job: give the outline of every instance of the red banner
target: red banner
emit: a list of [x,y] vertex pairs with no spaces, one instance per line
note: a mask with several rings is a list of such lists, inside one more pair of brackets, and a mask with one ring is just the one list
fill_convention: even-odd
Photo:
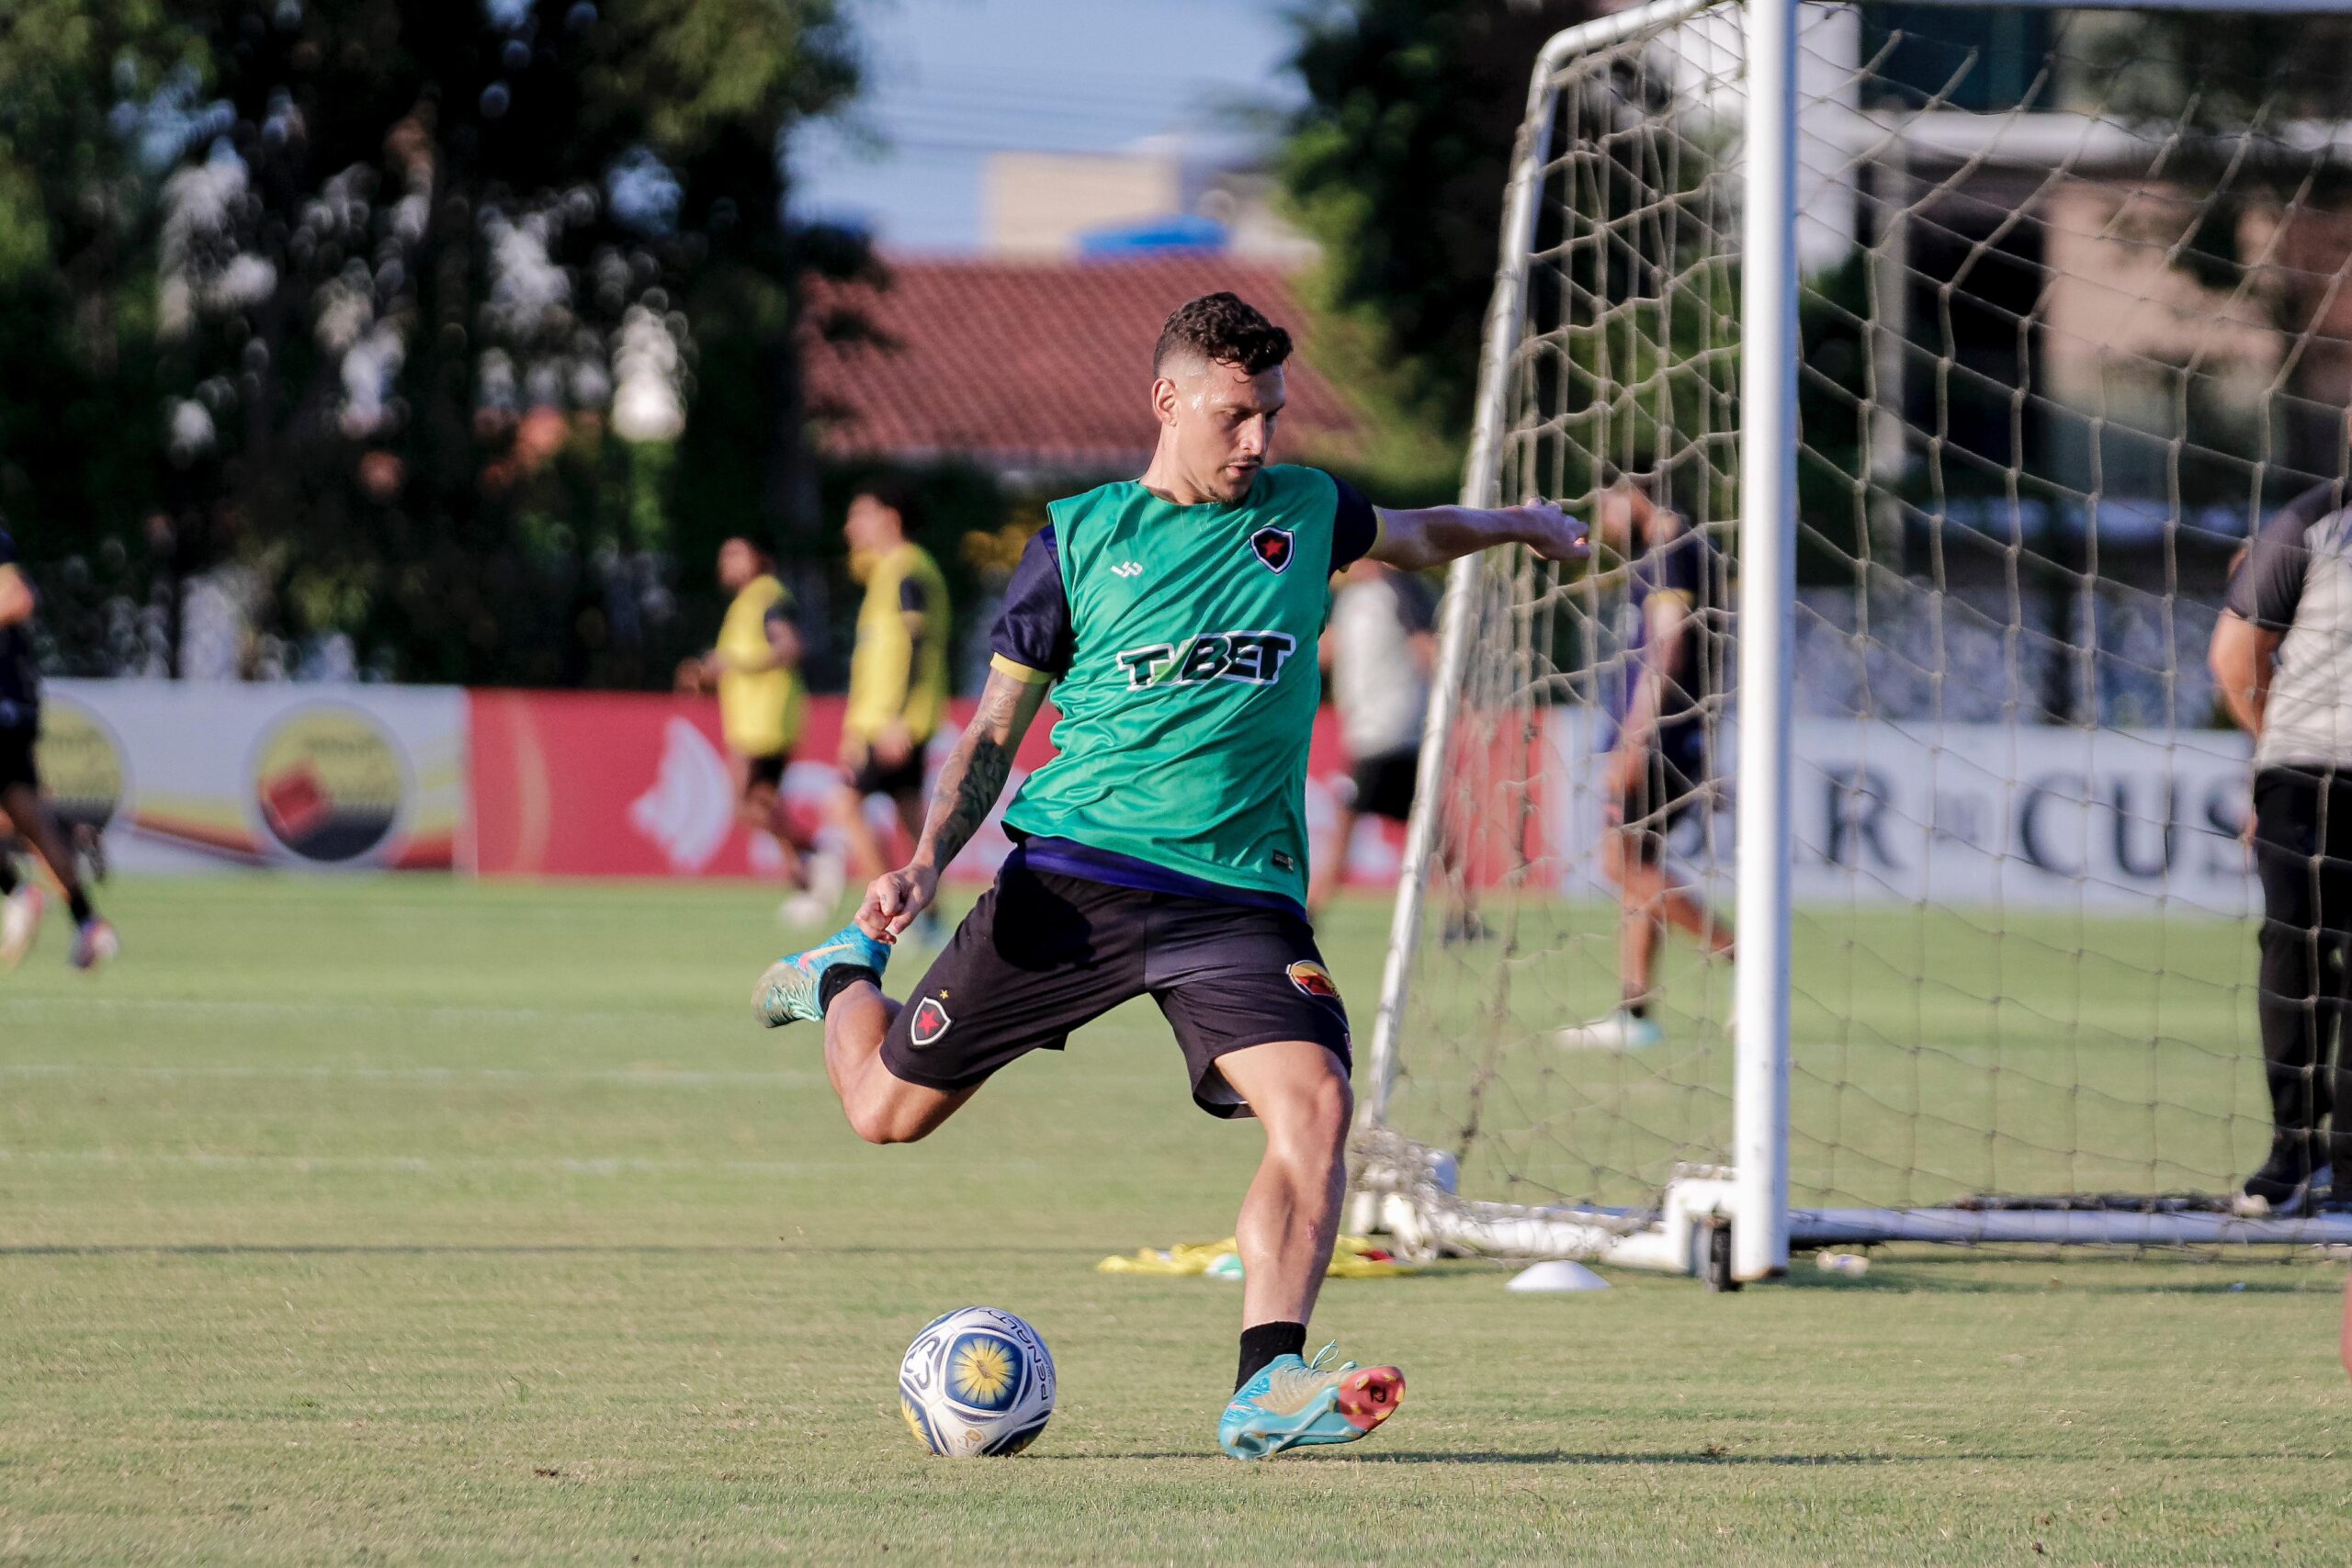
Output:
[[[470,694],[470,819],[464,864],[488,875],[715,877],[775,877],[779,870],[777,852],[764,834],[748,831],[736,820],[737,776],[722,745],[715,699],[662,694],[477,691]],[[783,784],[786,802],[801,829],[813,832],[842,774],[836,763],[843,704],[838,697],[810,699],[806,724]],[[1335,796],[1348,768],[1331,714],[1319,714],[1311,750],[1308,815],[1317,853],[1332,828]],[[1350,882],[1363,886],[1393,886],[1401,852],[1401,827],[1367,818],[1359,824],[1350,855]],[[951,880],[986,882],[1012,847],[995,817],[951,867]],[[1025,738],[1005,800],[1030,771],[1051,757],[1049,706]],[[960,701],[931,749],[934,767],[971,709]],[[878,827],[891,815],[885,802],[866,803]]]

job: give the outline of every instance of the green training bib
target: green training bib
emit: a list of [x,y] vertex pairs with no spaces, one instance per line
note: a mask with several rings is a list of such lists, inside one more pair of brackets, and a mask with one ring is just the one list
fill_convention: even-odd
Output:
[[1327,615],[1338,485],[1314,468],[1281,465],[1262,469],[1242,503],[1176,506],[1130,480],[1109,484],[1049,507],[1073,628],[1074,662],[1056,687],[1057,757],[1030,776],[1004,817],[1009,827],[1117,852],[1213,883],[1304,899],[1307,870],[1305,793],[1309,747],[1321,686],[1316,645]]

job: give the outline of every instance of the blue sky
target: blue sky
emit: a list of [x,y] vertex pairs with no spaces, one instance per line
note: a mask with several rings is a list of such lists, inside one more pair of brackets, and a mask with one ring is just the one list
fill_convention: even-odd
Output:
[[805,135],[795,149],[796,204],[806,214],[862,220],[893,250],[934,252],[969,250],[978,243],[980,167],[992,150],[1112,151],[1157,133],[1245,133],[1249,124],[1234,105],[1283,108],[1296,100],[1296,87],[1281,69],[1291,44],[1283,0],[871,0],[858,7],[867,58],[867,88],[854,119],[880,146],[823,128]]

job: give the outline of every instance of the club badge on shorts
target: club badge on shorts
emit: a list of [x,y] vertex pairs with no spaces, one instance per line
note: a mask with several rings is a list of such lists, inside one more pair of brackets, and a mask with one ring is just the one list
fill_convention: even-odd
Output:
[[1287,964],[1286,974],[1291,983],[1302,993],[1311,998],[1338,1004],[1342,1000],[1338,987],[1325,967],[1314,961],[1299,960]]
[[929,1047],[944,1036],[952,1023],[952,1020],[944,1006],[935,998],[924,998],[916,1004],[910,1025],[910,1040],[912,1045],[918,1049]]
[[1294,534],[1288,529],[1269,525],[1258,530],[1250,536],[1249,544],[1263,566],[1279,574],[1288,567],[1295,552]]

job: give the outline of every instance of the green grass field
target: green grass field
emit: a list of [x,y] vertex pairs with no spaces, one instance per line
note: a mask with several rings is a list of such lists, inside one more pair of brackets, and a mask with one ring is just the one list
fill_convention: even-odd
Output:
[[[2352,1508],[2352,1390],[2334,1357],[2341,1268],[2257,1259],[1998,1260],[1898,1252],[1853,1282],[1802,1266],[1787,1284],[1711,1297],[1692,1282],[1621,1275],[1599,1296],[1518,1298],[1484,1265],[1330,1287],[1317,1325],[1410,1373],[1406,1409],[1361,1447],[1244,1468],[1212,1454],[1211,1426],[1230,1379],[1238,1300],[1228,1284],[1098,1275],[1104,1254],[1227,1234],[1257,1140],[1190,1109],[1178,1058],[1148,1006],[1110,1019],[1069,1055],[1018,1066],[930,1144],[868,1149],[842,1126],[808,1043],[750,1023],[749,982],[777,944],[768,899],[751,890],[482,887],[432,880],[119,884],[107,892],[130,956],[99,977],[68,973],[58,930],[0,992],[0,1561],[856,1562],[2344,1562]],[[969,1301],[1021,1311],[1049,1337],[1062,1373],[1062,1407],[1038,1448],[1013,1461],[945,1462],[919,1455],[895,1413],[896,1359],[927,1317]],[[1367,1016],[1384,910],[1368,902],[1340,910],[1328,943],[1340,983]]]

